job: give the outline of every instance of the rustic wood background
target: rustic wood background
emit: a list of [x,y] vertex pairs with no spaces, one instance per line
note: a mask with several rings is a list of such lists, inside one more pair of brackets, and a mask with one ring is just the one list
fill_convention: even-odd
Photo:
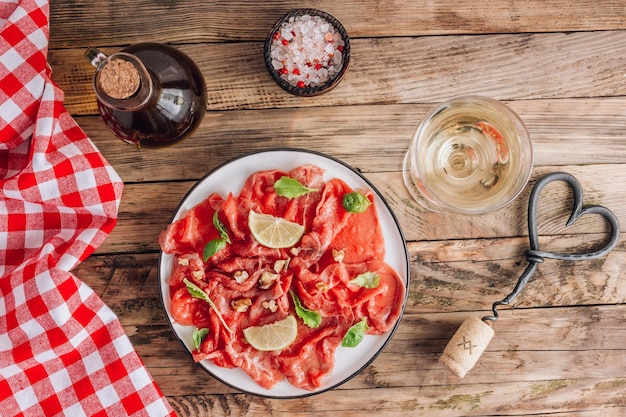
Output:
[[[366,409],[378,416],[536,415],[589,417],[626,415],[626,248],[623,242],[605,258],[582,262],[546,261],[511,308],[502,308],[494,339],[476,367],[463,380],[449,376],[436,361],[451,336],[467,315],[485,316],[492,303],[508,295],[525,265],[524,251],[528,248],[525,214],[528,194],[534,181],[545,173],[562,170],[576,175],[583,187],[587,204],[603,204],[615,212],[623,226],[626,222],[626,4],[623,0],[593,1],[576,0],[344,1],[317,0],[314,4],[290,1],[104,0],[100,1],[60,0],[52,1],[49,60],[55,80],[66,93],[65,105],[126,182],[117,227],[97,252],[75,270],[76,275],[89,284],[117,314],[148,368],[179,416],[360,416]],[[202,175],[224,162],[247,151],[275,147],[302,147],[328,153],[361,170],[385,195],[397,215],[408,242],[411,258],[411,285],[406,313],[392,342],[364,372],[338,389],[305,399],[271,400],[239,393],[213,379],[193,363],[168,327],[160,304],[157,285],[158,233],[165,227],[179,200]],[[521,196],[504,209],[476,218],[426,212],[410,200],[402,182],[401,163],[410,139],[422,116],[437,102],[463,94],[483,94],[506,102],[525,120],[534,141],[535,166],[530,184]],[[98,116],[91,81],[93,69],[82,55],[88,46],[96,46],[108,53],[144,41],[169,43],[187,53],[200,67],[206,79],[209,99],[206,117],[197,132],[183,143],[163,150],[138,150],[121,143],[106,130]],[[351,36],[352,58],[347,76],[333,92],[314,98],[294,98],[277,87],[265,69],[262,54],[263,39],[275,21],[291,8],[313,6],[338,17]],[[581,252],[602,244],[608,228],[593,215],[565,228],[571,197],[567,186],[555,184],[546,187],[539,206],[542,249]]]

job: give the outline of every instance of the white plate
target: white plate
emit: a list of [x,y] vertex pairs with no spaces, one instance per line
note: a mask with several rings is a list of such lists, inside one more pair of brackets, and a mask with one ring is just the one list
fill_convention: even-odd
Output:
[[[217,192],[225,196],[230,192],[238,194],[248,176],[258,171],[275,169],[287,171],[306,164],[312,164],[325,169],[324,179],[340,178],[353,188],[370,189],[374,192],[375,203],[384,237],[386,249],[385,262],[395,269],[405,284],[406,293],[402,308],[403,313],[408,295],[409,277],[409,258],[405,240],[396,218],[382,196],[368,180],[355,170],[341,161],[319,153],[298,149],[272,149],[244,155],[218,167],[197,182],[181,201],[172,218],[171,223],[183,217],[186,213],[213,192]],[[322,386],[313,391],[296,388],[284,380],[270,389],[264,389],[240,369],[228,369],[216,366],[211,361],[205,360],[199,362],[200,366],[217,379],[233,388],[252,394],[273,398],[290,398],[303,397],[327,391],[347,381],[359,373],[373,361],[390,340],[399,323],[400,318],[391,331],[383,335],[377,336],[368,335],[356,348],[338,347],[335,356],[335,366],[331,374],[327,375]],[[192,334],[193,326],[182,326],[175,323],[170,313],[171,305],[168,282],[174,256],[161,253],[159,260],[159,287],[164,308],[172,328],[177,337],[190,353],[193,349]]]

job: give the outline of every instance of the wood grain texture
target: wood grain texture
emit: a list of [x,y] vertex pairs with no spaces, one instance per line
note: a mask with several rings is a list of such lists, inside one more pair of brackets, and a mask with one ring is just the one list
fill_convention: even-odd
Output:
[[[492,1],[482,4],[472,0],[415,2],[410,0],[383,2],[374,0],[337,2],[330,0],[315,1],[314,7],[326,11],[340,20],[353,38],[370,37],[375,38],[440,34],[483,33],[546,32],[625,29],[626,25],[626,8],[620,0],[591,1],[587,0],[550,0]],[[186,0],[174,1],[128,0],[122,5],[117,2],[101,2],[95,14],[87,1],[57,2],[53,5],[51,47],[56,48],[69,48],[77,46],[123,44],[150,41],[177,43],[203,43],[263,40],[271,26],[290,9],[310,6],[287,0],[264,2],[201,1]],[[139,15],[139,19],[130,20]]]
[[[513,288],[525,266],[524,247],[517,239],[495,239],[484,243],[491,255],[488,259],[467,255],[468,251],[462,251],[463,259],[457,259],[462,254],[456,254],[447,260],[430,262],[421,260],[423,252],[445,252],[441,248],[446,245],[439,242],[425,242],[418,245],[409,244],[410,256],[412,261],[410,289],[407,306],[407,313],[423,313],[486,310],[490,309],[493,302],[503,299]],[[512,305],[518,308],[545,307],[565,307],[571,305],[621,304],[626,302],[625,246],[621,244],[604,259],[575,262],[545,260],[536,274]],[[76,268],[76,274],[91,286],[127,325],[165,324],[158,287],[158,254],[153,254],[94,256]],[[511,247],[517,247],[517,253],[511,253]]]
[[[277,147],[305,148],[325,153],[341,159],[366,174],[380,172],[399,172],[411,139],[419,122],[432,106],[428,104],[393,104],[365,106],[338,106],[317,108],[250,110],[219,112],[208,112],[197,132],[178,146],[157,150],[138,149],[122,143],[104,128],[103,122],[96,116],[76,117],[78,122],[111,162],[126,183],[164,181],[197,180],[220,164],[248,152]],[[610,176],[621,175],[619,166],[624,160],[626,153],[626,126],[623,121],[626,114],[626,98],[610,98],[535,100],[514,101],[507,103],[525,120],[533,141],[535,167],[551,166],[566,169],[568,165],[586,165],[590,160],[614,171]]]
[[[626,380],[620,366],[626,354],[622,341],[625,336],[622,324],[626,316],[624,308],[593,307],[517,310],[504,314],[496,326],[496,335],[478,365],[462,380],[448,375],[436,360],[458,326],[470,313],[406,314],[392,342],[367,369],[339,388],[311,398],[294,400],[270,400],[238,393],[217,381],[193,364],[189,355],[181,353],[179,343],[166,337],[171,333],[168,327],[159,332],[152,328],[126,326],[127,332],[158,383],[183,415],[233,415],[257,416],[266,415],[329,415],[346,412],[356,416],[375,405],[380,415],[413,415],[420,412],[438,416],[461,415],[482,415],[522,409],[529,413],[549,413],[553,408],[564,412],[579,410],[611,410],[616,416],[625,409]],[[570,324],[574,319],[580,324],[573,330]],[[229,406],[221,408],[224,401]]]
[[[408,103],[435,103],[457,95],[474,94],[488,95],[501,100],[526,100],[536,98],[609,97],[625,95],[626,89],[622,72],[614,69],[626,66],[626,33],[619,31],[601,31],[574,33],[514,34],[376,38],[356,39],[351,42],[352,58],[346,76],[331,94],[305,98],[292,96],[280,89],[270,76],[263,61],[262,42],[220,43],[182,45],[178,47],[198,64],[206,80],[209,111],[287,107],[323,107],[327,106]],[[97,114],[91,81],[94,70],[83,56],[85,48],[50,50],[49,60],[55,71],[54,79],[63,88],[74,92],[65,101],[67,108],[74,114]],[[120,47],[102,48],[105,53],[116,52]]]
[[[624,275],[618,285],[609,274],[596,273],[595,286],[580,280],[562,282],[558,267],[544,269],[522,294],[524,302],[512,309],[502,309],[500,320],[495,325],[496,335],[476,368],[462,380],[449,376],[436,361],[459,324],[469,315],[486,315],[487,301],[497,296],[503,280],[493,279],[495,261],[483,261],[486,266],[482,274],[470,266],[476,261],[437,262],[448,267],[443,280],[437,281],[435,263],[422,263],[412,272],[410,301],[398,330],[391,343],[365,371],[338,389],[309,399],[287,401],[262,399],[240,394],[212,378],[199,368],[183,350],[166,323],[158,298],[156,282],[156,254],[110,257],[92,256],[74,271],[116,310],[132,342],[159,384],[182,415],[202,414],[227,415],[236,410],[238,415],[255,416],[307,413],[297,407],[306,404],[318,414],[363,411],[363,402],[367,397],[379,406],[381,414],[404,415],[421,411],[443,416],[461,412],[483,416],[486,410],[494,412],[521,407],[528,412],[547,412],[558,405],[560,410],[593,409],[623,409],[626,405],[619,398],[625,393],[626,385],[621,365],[626,354],[624,321],[626,317],[625,294],[616,295],[610,288],[624,290]],[[499,272],[515,273],[517,258],[500,262]],[[624,257],[621,249],[602,262],[609,265],[624,264]],[[589,304],[569,298],[573,289],[584,294]],[[453,293],[476,299],[465,300],[457,295],[446,296],[446,287]],[[580,269],[568,271],[571,278],[585,272]],[[405,409],[399,406],[412,397],[413,405]],[[463,269],[473,269],[472,274],[462,273]],[[491,281],[492,292],[484,291]],[[327,410],[324,404],[336,403]]]
[[[300,417],[361,416],[366,412],[383,417],[410,416],[532,416],[614,417],[626,415],[626,245],[622,238],[613,252],[598,260],[575,262],[546,260],[510,307],[501,307],[494,338],[476,367],[463,380],[448,375],[437,361],[448,340],[466,317],[490,315],[491,304],[509,294],[526,264],[528,195],[536,180],[546,173],[563,170],[576,176],[582,184],[586,204],[603,204],[615,212],[622,226],[626,224],[626,4],[621,0],[375,1],[318,1],[313,5],[339,18],[352,38],[352,58],[346,78],[330,93],[308,99],[288,95],[271,80],[262,58],[263,41],[273,23],[289,9],[306,5],[288,0],[268,2],[165,0],[100,1],[95,12],[91,1],[57,0],[51,6],[49,61],[53,78],[65,92],[65,106],[126,182],[117,226],[97,252],[72,271],[90,286],[118,316],[136,350],[179,416],[291,416]],[[206,374],[186,353],[167,324],[158,287],[158,238],[182,197],[201,177],[223,163],[246,152],[279,147],[307,148],[337,157],[363,173],[384,196],[397,217],[407,242],[411,262],[409,296],[404,317],[393,339],[369,367],[339,388],[313,397],[290,400],[267,399],[241,393]],[[436,103],[463,94],[482,94],[504,101],[525,120],[534,144],[534,167],[530,183],[512,204],[485,216],[467,217],[427,212],[409,198],[402,179],[402,161],[417,124]],[[196,62],[204,75],[209,99],[206,116],[198,130],[182,144],[161,150],[136,149],[115,139],[99,118],[91,82],[94,70],[83,56],[87,46],[97,46],[108,54],[138,42],[165,42],[178,47]],[[552,184],[545,189],[538,205],[540,245],[545,251],[582,252],[601,246],[607,236],[607,225],[597,216],[587,216],[566,228],[572,193],[564,184]]]
[[[570,173],[578,178],[584,190],[585,205],[600,204],[609,207],[617,216],[621,224],[626,224],[626,189],[622,186],[626,180],[626,171],[617,170],[615,165],[594,165],[537,169],[528,186],[518,198],[504,208],[482,216],[471,217],[429,212],[410,199],[400,172],[371,173],[366,176],[382,194],[394,212],[407,241],[490,238],[527,236],[526,214],[528,197],[534,181],[545,173],[558,170]],[[167,227],[180,201],[195,182],[185,181],[181,182],[147,182],[126,185],[120,209],[118,225],[99,249],[97,253],[158,251],[158,234]],[[547,186],[541,195],[538,208],[539,231],[543,236],[559,235],[607,233],[609,228],[602,219],[593,215],[583,217],[569,227],[564,226],[571,211],[571,190],[563,183],[555,183]],[[601,245],[602,240],[600,236],[595,244]],[[580,241],[574,247],[580,246],[584,241]]]

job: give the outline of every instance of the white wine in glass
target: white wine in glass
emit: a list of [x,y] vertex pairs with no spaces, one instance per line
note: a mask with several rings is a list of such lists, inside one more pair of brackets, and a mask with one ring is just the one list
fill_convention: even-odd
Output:
[[510,202],[522,191],[530,176],[533,160],[532,144],[527,128],[517,114],[501,102],[486,97],[468,96],[453,99],[440,105],[431,111],[418,126],[404,161],[404,178],[411,195],[423,206],[433,211],[463,214],[481,214],[501,208]]

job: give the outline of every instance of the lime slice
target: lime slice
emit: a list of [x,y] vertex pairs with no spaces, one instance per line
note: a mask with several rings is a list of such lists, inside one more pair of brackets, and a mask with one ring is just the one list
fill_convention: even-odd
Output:
[[257,242],[264,246],[271,248],[286,248],[294,246],[300,239],[304,232],[304,226],[294,222],[289,221],[283,218],[273,216],[268,214],[258,213],[250,210],[248,218],[248,225],[252,235]]
[[249,327],[243,330],[244,337],[251,346],[260,351],[275,351],[287,348],[295,339],[297,335],[297,321],[293,315],[289,315],[283,319],[266,325]]

